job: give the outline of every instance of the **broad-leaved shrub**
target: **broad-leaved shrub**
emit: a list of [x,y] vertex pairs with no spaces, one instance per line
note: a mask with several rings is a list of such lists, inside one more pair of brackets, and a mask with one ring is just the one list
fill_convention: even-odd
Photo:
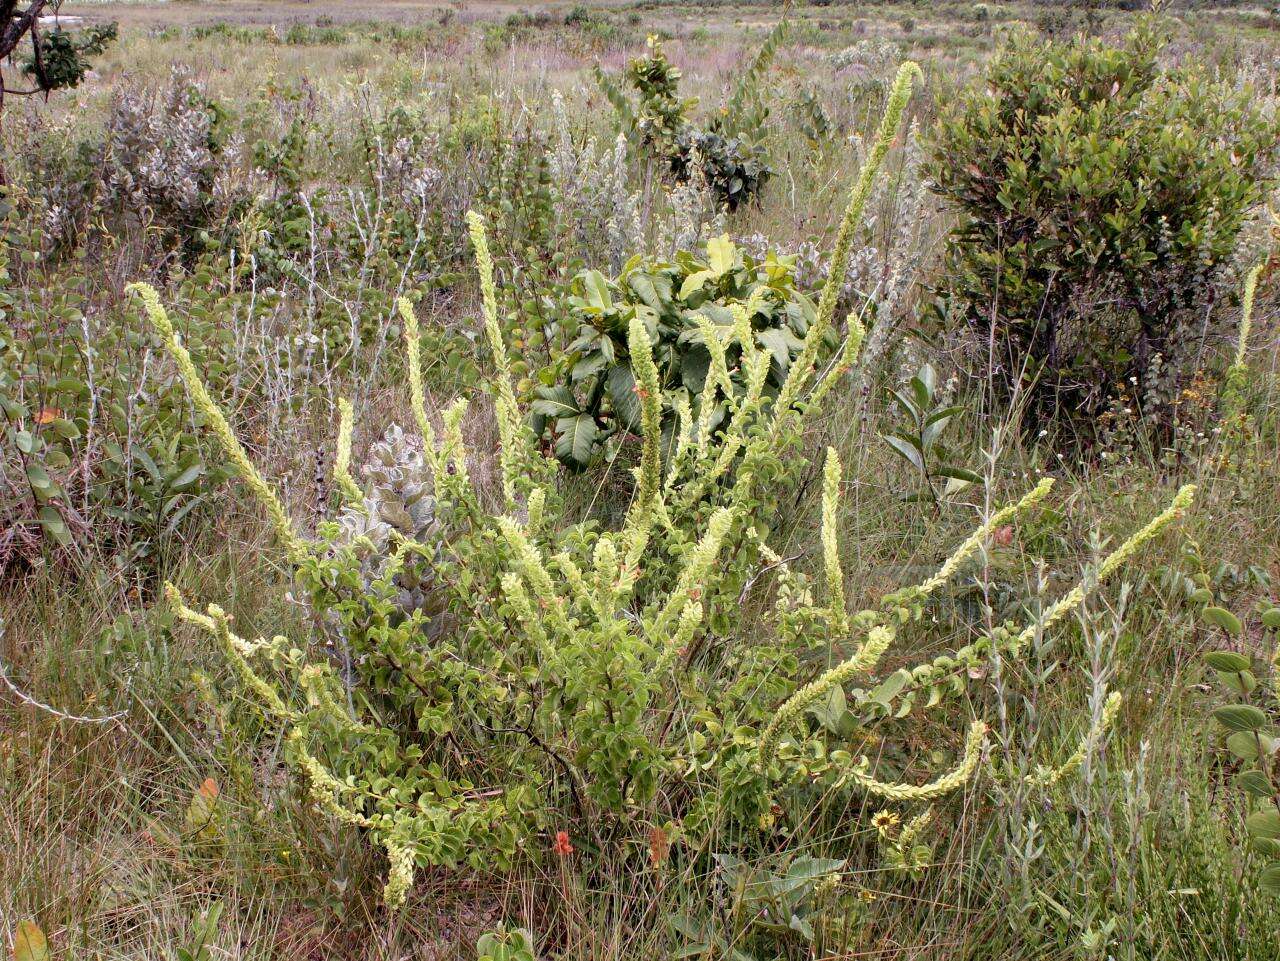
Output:
[[1061,417],[1082,428],[1113,398],[1116,386],[1135,377],[1148,414],[1159,421],[1195,366],[1192,356],[1206,334],[1206,314],[1220,293],[1242,224],[1267,187],[1280,126],[1262,111],[1251,91],[1214,77],[1192,60],[1169,68],[1160,61],[1162,34],[1147,21],[1117,46],[1099,39],[1047,40],[1024,36],[994,59],[981,81],[945,114],[936,131],[929,171],[939,194],[955,205],[961,220],[950,237],[945,323],[968,338],[977,375],[993,374],[1007,395],[1030,390],[1033,418]]

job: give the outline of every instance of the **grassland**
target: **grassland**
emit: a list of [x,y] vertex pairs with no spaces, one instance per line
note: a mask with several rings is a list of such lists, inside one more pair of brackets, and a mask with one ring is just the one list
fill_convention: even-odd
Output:
[[[1241,402],[1248,424],[1242,445],[1218,405],[1239,322],[1244,268],[1269,256],[1275,226],[1260,203],[1220,272],[1223,337],[1207,338],[1165,429],[1151,433],[1138,392],[1119,392],[1084,446],[1052,430],[1022,430],[993,379],[974,373],[972,346],[926,322],[948,282],[947,239],[958,214],[930,191],[926,168],[935,122],[1021,28],[1065,39],[1083,30],[1119,43],[1134,15],[1025,3],[800,3],[763,84],[772,175],[757,200],[726,213],[706,191],[676,189],[655,165],[616,145],[618,118],[594,72],[617,78],[657,33],[698,118],[712,116],[784,13],[780,4],[176,0],[166,3],[65,3],[61,13],[121,28],[79,87],[4,103],[2,147],[13,186],[4,204],[6,396],[30,407],[5,435],[0,592],[0,931],[15,959],[472,959],[486,931],[527,928],[540,958],[1269,959],[1280,953],[1280,903],[1257,879],[1263,855],[1249,851],[1234,759],[1210,713],[1227,699],[1202,654],[1229,645],[1259,665],[1261,709],[1277,637],[1260,619],[1280,591],[1280,351],[1270,270],[1262,272]],[[898,63],[910,58],[925,69],[867,208],[842,305],[861,304],[871,322],[861,365],[796,439],[797,473],[763,507],[779,558],[821,583],[822,452],[830,445],[845,465],[837,520],[844,589],[854,610],[925,576],[993,510],[1053,476],[1052,506],[999,531],[880,666],[881,677],[965,645],[1007,618],[1033,617],[1192,482],[1197,506],[1018,659],[985,663],[946,707],[878,733],[832,737],[910,781],[953,765],[971,717],[993,726],[979,774],[935,807],[922,862],[907,871],[889,854],[900,827],[876,828],[883,801],[827,783],[781,800],[751,852],[761,870],[783,870],[801,855],[840,861],[830,898],[812,910],[820,935],[762,930],[766,908],[716,860],[651,833],[629,847],[597,846],[565,797],[508,866],[421,865],[403,908],[383,903],[388,859],[366,834],[322,811],[215,642],[176,617],[161,595],[166,580],[197,604],[222,603],[243,637],[283,635],[336,657],[268,518],[233,474],[126,284],[155,283],[238,436],[308,536],[339,502],[332,471],[339,396],[357,408],[353,464],[364,464],[391,424],[413,427],[396,296],[413,293],[422,330],[427,409],[435,419],[458,394],[474,399],[463,428],[482,501],[501,502],[492,370],[465,210],[482,210],[495,248],[499,317],[523,403],[557,361],[556,319],[571,312],[580,270],[615,276],[634,252],[665,261],[727,233],[744,251],[797,254],[796,284],[817,299],[850,187],[867,157]],[[1167,62],[1196,58],[1274,114],[1280,23],[1259,7],[1192,5],[1168,13]],[[938,500],[921,497],[919,473],[880,438],[904,421],[886,390],[904,388],[926,362],[937,370],[937,404],[958,407],[941,455],[982,479]],[[626,513],[639,440],[624,430],[607,456],[555,476],[564,518],[610,524]],[[768,632],[777,586],[762,561],[713,636],[715,650],[747,649]],[[1106,740],[1089,743],[1084,775],[1053,796],[1017,787],[1038,762],[1070,756],[1113,690],[1125,700]],[[77,427],[53,469],[60,496],[38,497],[16,434],[44,414]],[[796,669],[806,680],[853,652],[845,639],[805,650]],[[1238,636],[1204,619],[1195,588],[1245,621]],[[37,925],[49,949],[22,954],[23,922]],[[38,509],[53,502],[69,534],[56,540]],[[703,917],[705,945],[672,918]],[[19,64],[4,65],[8,86],[23,84]]]

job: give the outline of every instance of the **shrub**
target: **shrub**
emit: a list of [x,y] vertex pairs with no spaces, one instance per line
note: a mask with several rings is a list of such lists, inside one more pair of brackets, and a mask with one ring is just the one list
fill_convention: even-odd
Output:
[[[724,380],[724,348],[739,350],[747,387],[732,395],[730,424],[713,447],[692,441],[695,410],[682,417],[675,449],[664,465],[660,455],[661,389],[650,336],[638,315],[628,325],[628,346],[641,404],[642,454],[632,503],[616,529],[565,521],[554,479],[554,462],[541,457],[519,411],[498,323],[491,260],[482,220],[472,217],[499,436],[497,508],[476,489],[460,425],[465,403],[447,409],[439,432],[424,409],[416,319],[403,304],[411,406],[435,499],[425,542],[398,530],[369,575],[368,554],[329,523],[312,542],[298,534],[272,490],[247,458],[179,342],[154,291],[138,287],[156,331],[176,360],[192,397],[250,490],[267,510],[326,637],[305,649],[283,637],[250,641],[237,636],[220,607],[197,613],[170,587],[177,614],[214,636],[265,720],[283,733],[289,760],[319,807],[386,849],[391,869],[385,897],[393,906],[405,900],[417,865],[458,865],[500,871],[517,860],[571,856],[577,846],[641,864],[654,824],[676,843],[669,856],[693,859],[706,850],[741,851],[771,831],[778,800],[798,795],[809,808],[852,789],[907,804],[928,801],[963,786],[978,768],[985,725],[971,725],[953,770],[921,785],[880,780],[844,747],[829,748],[823,730],[848,731],[843,685],[874,669],[891,642],[922,616],[925,600],[975,554],[994,528],[1047,495],[1049,482],[991,517],[927,580],[853,613],[846,603],[837,528],[841,465],[829,450],[823,484],[822,599],[767,546],[768,522],[801,432],[845,368],[818,369],[819,345],[833,326],[833,282],[775,399],[763,392],[773,353],[756,345],[748,306],[733,304],[729,344],[710,343],[711,367]],[[867,719],[909,713],[917,700],[932,707],[996,650],[1012,656],[1082,601],[1083,584],[1049,608],[1038,626],[1002,627],[959,652],[893,675],[854,704]],[[903,111],[914,66],[900,73],[876,147],[854,187],[830,274],[841,275],[866,194]],[[728,639],[757,562],[781,573],[775,616],[757,635]],[[1188,506],[1191,491],[1183,490],[1170,508],[1123,544],[1095,572],[1100,582]],[[335,474],[351,510],[360,511],[369,496],[348,473],[352,422],[344,412]],[[415,567],[430,570],[435,609],[400,607],[399,577]],[[858,635],[857,652],[806,685],[812,663]],[[847,363],[862,339],[855,321],[840,356]]]
[[755,199],[772,174],[763,145],[768,109],[759,88],[785,34],[785,20],[769,36],[747,69],[742,73],[726,103],[705,128],[694,125],[689,117],[699,101],[679,96],[680,71],[667,60],[657,36],[648,37],[649,53],[630,62],[625,75],[638,94],[638,103],[634,106],[620,88],[597,68],[597,78],[618,115],[625,133],[650,153],[665,162],[678,183],[700,178],[721,205],[731,211]]
[[[93,284],[74,264],[53,267],[33,255],[45,245],[42,231],[33,223],[43,208],[38,205],[22,214],[28,200],[11,188],[0,207],[0,408],[5,436],[0,468],[8,489],[0,502],[0,572],[11,573],[43,554],[85,561],[103,552],[119,551],[122,568],[155,575],[165,545],[184,536],[226,471],[204,460],[206,444],[192,431],[178,382],[147,374],[155,364],[147,339],[132,319],[98,313],[85,293]],[[185,334],[211,368],[222,369],[227,332],[195,323],[185,326]]]
[[1115,385],[1132,376],[1147,399],[1147,413],[1160,417],[1190,371],[1189,355],[1202,336],[1205,310],[1215,301],[1242,224],[1266,188],[1278,126],[1258,110],[1249,91],[1212,79],[1195,63],[1166,69],[1159,65],[1160,35],[1150,22],[1136,28],[1119,48],[1084,38],[1061,43],[1023,37],[991,63],[982,85],[956,103],[939,123],[929,170],[939,194],[954,203],[962,219],[949,240],[947,325],[971,337],[982,377],[990,336],[995,344],[994,374],[1008,396],[1032,384],[1033,417],[1060,416],[1081,423],[1111,401]]
[[[574,281],[570,315],[559,324],[565,347],[539,376],[545,383],[536,389],[532,409],[535,434],[551,433],[559,459],[579,468],[595,461],[606,444],[641,430],[641,400],[636,391],[637,377],[629,352],[628,331],[637,317],[645,326],[659,374],[663,447],[670,450],[683,413],[698,408],[702,413],[691,440],[706,444],[706,433],[723,430],[730,400],[748,388],[741,350],[736,344],[734,309],[751,307],[748,319],[754,344],[771,352],[763,390],[776,396],[816,317],[816,306],[796,289],[790,263],[773,255],[757,261],[739,249],[725,236],[708,243],[705,261],[682,251],[673,263],[634,259],[614,281],[594,270],[582,272]],[[709,338],[716,339],[724,352],[725,371],[712,371]],[[825,355],[836,342],[832,336],[821,344]],[[710,376],[711,398],[703,397]]]

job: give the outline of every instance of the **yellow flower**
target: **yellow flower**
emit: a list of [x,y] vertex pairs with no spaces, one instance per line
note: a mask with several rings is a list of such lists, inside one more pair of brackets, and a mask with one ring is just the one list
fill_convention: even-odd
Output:
[[863,888],[858,893],[859,900],[869,904],[877,900],[878,896],[875,892],[869,889]]
[[895,828],[900,824],[900,817],[897,813],[887,809],[882,809],[873,815],[872,822],[881,835],[886,836]]

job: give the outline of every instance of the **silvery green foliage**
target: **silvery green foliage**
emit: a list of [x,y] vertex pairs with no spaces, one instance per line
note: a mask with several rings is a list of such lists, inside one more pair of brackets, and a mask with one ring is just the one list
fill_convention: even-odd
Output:
[[[361,573],[366,586],[381,577],[388,561],[396,547],[396,535],[411,539],[434,550],[437,557],[442,543],[443,527],[437,512],[430,471],[419,446],[397,425],[391,425],[381,441],[372,445],[367,462],[360,471],[365,483],[363,505],[346,505],[337,520],[340,531],[339,543],[354,546],[361,563]],[[434,612],[439,606],[430,559],[412,559],[395,577],[398,607],[407,614],[413,611]]]
[[600,145],[594,136],[575,142],[563,96],[556,90],[552,96],[554,130],[552,142],[548,150],[548,169],[552,180],[554,201],[561,223],[571,225],[582,246],[599,255],[598,238],[603,236],[608,244],[604,252],[611,271],[619,271],[631,254],[644,248],[639,195],[630,188],[626,138],[622,134],[611,144]]
[[149,211],[190,223],[202,222],[201,214],[210,202],[223,164],[212,136],[214,117],[202,87],[181,69],[176,67],[168,83],[158,89],[135,86],[116,93],[107,122],[103,158],[104,199],[132,211]]
[[859,79],[867,83],[887,83],[891,79],[900,59],[900,52],[897,44],[881,36],[861,40],[830,55],[829,60],[830,64],[844,80]]

